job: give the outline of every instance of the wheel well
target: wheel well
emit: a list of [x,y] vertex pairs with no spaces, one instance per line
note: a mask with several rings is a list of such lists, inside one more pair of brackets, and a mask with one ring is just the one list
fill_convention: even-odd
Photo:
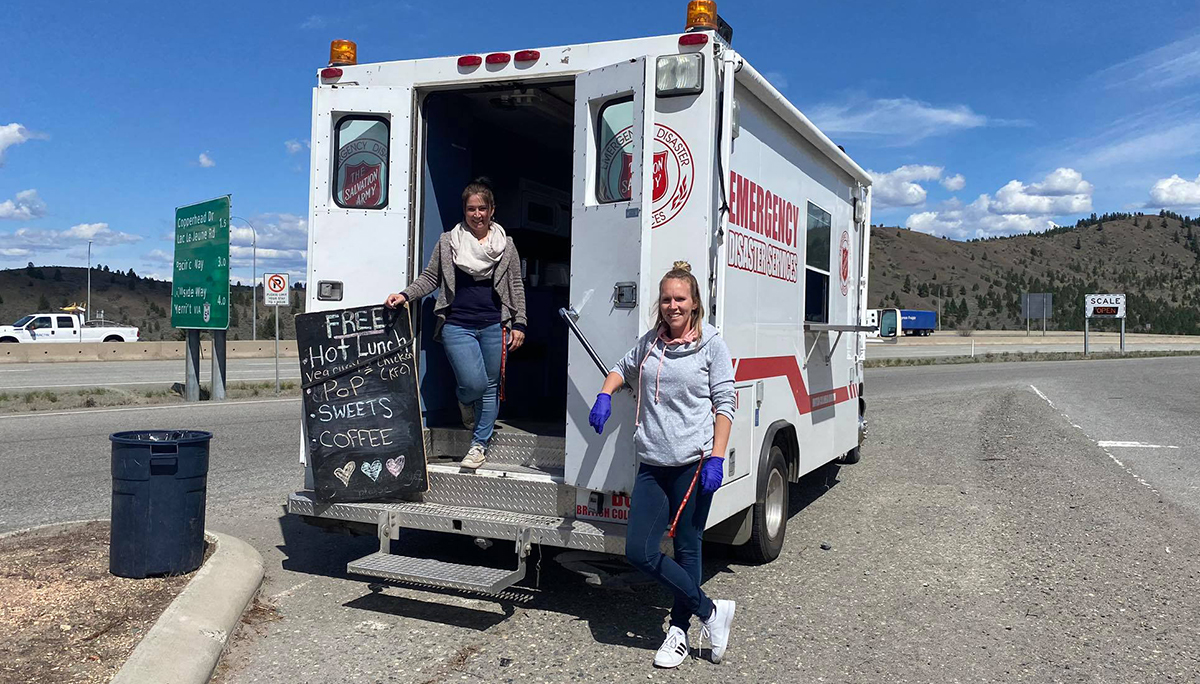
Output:
[[772,445],[779,446],[783,453],[788,472],[788,479],[793,482],[798,481],[800,472],[799,447],[795,428],[792,424],[777,429],[772,441]]
[[111,335],[103,339],[104,342],[122,342],[124,341],[122,337],[117,335]]
[[19,341],[13,337],[4,337],[0,339],[0,343],[16,343]]

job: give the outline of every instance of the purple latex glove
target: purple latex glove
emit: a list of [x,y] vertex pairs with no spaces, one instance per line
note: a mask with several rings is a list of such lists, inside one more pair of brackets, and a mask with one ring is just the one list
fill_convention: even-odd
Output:
[[597,395],[596,400],[589,414],[589,423],[595,430],[597,434],[601,434],[605,424],[611,414],[611,395],[602,392]]
[[714,493],[721,485],[723,480],[724,458],[718,457],[708,457],[702,465],[699,478],[702,491],[706,493]]

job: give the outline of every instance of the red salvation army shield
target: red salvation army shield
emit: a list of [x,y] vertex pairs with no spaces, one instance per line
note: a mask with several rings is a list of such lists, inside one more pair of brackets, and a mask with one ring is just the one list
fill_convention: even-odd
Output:
[[668,176],[666,167],[667,159],[667,153],[665,150],[660,152],[656,151],[653,156],[653,188],[652,201],[656,203],[661,200],[666,193],[668,184]]
[[623,153],[623,159],[622,166],[618,183],[618,198],[627,199],[631,198],[631,185],[632,171],[633,155],[629,153]]
[[840,242],[840,267],[839,272],[841,293],[845,296],[848,292],[848,284],[850,268],[850,244],[848,232],[843,232]]
[[347,206],[373,206],[377,204],[382,195],[381,172],[381,164],[372,164],[364,162],[359,164],[346,164],[345,169],[345,195],[343,203]]

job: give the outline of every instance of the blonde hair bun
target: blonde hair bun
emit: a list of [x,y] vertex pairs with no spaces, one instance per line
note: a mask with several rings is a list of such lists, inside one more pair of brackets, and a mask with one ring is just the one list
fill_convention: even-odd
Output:
[[691,266],[689,262],[685,261],[674,261],[672,270],[681,270],[691,274]]

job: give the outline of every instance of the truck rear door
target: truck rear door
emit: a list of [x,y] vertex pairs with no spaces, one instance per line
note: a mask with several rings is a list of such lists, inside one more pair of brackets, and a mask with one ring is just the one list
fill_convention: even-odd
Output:
[[408,250],[410,226],[410,156],[413,96],[411,87],[353,86],[314,89],[312,143],[312,171],[308,266],[310,310],[319,310],[360,306],[381,302],[389,292],[399,291],[410,280]]
[[[575,152],[571,236],[571,302],[579,327],[604,363],[610,366],[626,353],[648,326],[647,308],[657,296],[649,272],[651,212],[653,191],[654,61],[644,57],[577,74],[575,97]],[[613,400],[613,414],[601,436],[588,425],[590,407],[603,382],[603,374],[578,339],[571,338],[569,350],[566,482],[594,491],[631,492],[636,468],[633,448],[634,400],[625,392]]]

